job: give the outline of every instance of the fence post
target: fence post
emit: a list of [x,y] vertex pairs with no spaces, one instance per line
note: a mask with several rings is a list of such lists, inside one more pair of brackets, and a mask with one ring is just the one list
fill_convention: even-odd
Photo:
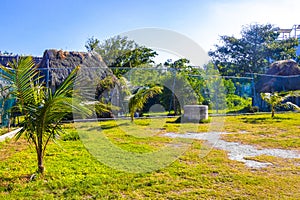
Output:
[[253,94],[252,95],[252,106],[257,106],[255,102],[256,102],[256,93],[254,79],[254,73],[251,74],[252,80],[252,90]]
[[47,67],[46,78],[46,87],[49,88],[49,79],[50,73],[49,69],[50,71],[50,66],[48,52],[46,55],[46,63]]
[[171,112],[172,102],[173,102],[174,111],[174,115],[176,114],[176,110],[174,109],[176,109],[175,104],[176,104],[175,100],[176,102],[175,97],[175,92],[176,76],[176,70],[172,68],[171,69],[172,73],[174,77],[172,87],[172,98],[170,99],[169,112],[169,113]]

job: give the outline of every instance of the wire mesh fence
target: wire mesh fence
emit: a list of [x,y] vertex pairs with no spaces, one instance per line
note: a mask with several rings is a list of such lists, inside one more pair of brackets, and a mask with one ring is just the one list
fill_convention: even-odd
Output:
[[[199,68],[197,73],[192,73],[178,69],[174,69],[166,67],[145,67],[127,68],[115,67],[109,68],[101,66],[102,67],[87,67],[81,68],[80,88],[89,101],[99,101],[112,107],[119,107],[109,114],[104,116],[98,115],[96,117],[122,117],[129,113],[128,102],[131,97],[140,89],[150,87],[154,85],[159,85],[164,89],[161,95],[154,96],[147,101],[143,109],[139,113],[154,111],[152,106],[158,104],[162,106],[160,110],[154,112],[158,112],[177,115],[181,114],[184,105],[208,105],[211,113],[228,113],[228,111],[237,112],[249,112],[254,105],[261,110],[266,111],[269,107],[261,98],[260,93],[282,91],[300,90],[300,75],[289,75],[289,76],[265,74],[249,74],[245,77],[225,76],[221,76],[217,73],[211,73]],[[59,85],[67,76],[75,66],[62,68],[51,67],[49,64],[46,68],[38,68],[45,86],[55,90]],[[15,99],[7,99],[6,94],[3,88],[10,84],[0,77],[0,85],[2,89],[0,96],[1,118],[3,126],[7,124],[9,111],[15,102]],[[288,100],[297,105],[300,105],[300,99],[297,97],[292,97]],[[7,64],[11,59],[19,59],[13,56],[2,62]],[[36,58],[35,62],[40,62],[40,58]]]

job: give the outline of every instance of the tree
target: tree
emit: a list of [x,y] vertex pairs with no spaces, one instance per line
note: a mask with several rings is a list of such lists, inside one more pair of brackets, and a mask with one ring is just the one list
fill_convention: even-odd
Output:
[[186,78],[185,74],[172,71],[173,72],[168,72],[164,74],[164,75],[161,79],[162,84],[164,87],[163,93],[160,96],[160,101],[163,106],[169,110],[169,114],[171,114],[170,110],[174,110],[174,115],[179,115],[181,114],[181,110],[183,106],[184,105],[197,103],[197,94],[193,88],[190,84],[188,79]]
[[277,28],[270,24],[263,25],[257,24],[251,24],[253,25],[244,26],[241,32],[241,38],[237,38],[233,36],[221,36],[220,39],[222,43],[221,45],[215,45],[216,49],[209,52],[209,56],[210,56],[222,75],[227,75],[242,76],[246,73],[261,73],[265,71],[265,69],[272,61],[285,59],[296,58],[296,48],[299,42],[296,38],[292,38],[285,40],[277,40],[279,33]]
[[157,55],[159,55],[156,52],[151,49],[144,47],[138,47],[134,49],[126,52],[118,57],[113,64],[113,66],[118,67],[127,67],[131,68],[140,66],[144,64],[154,63],[155,62],[151,59],[153,58]]
[[162,87],[158,86],[153,86],[151,87],[141,87],[135,94],[130,97],[128,105],[129,109],[130,116],[132,122],[134,119],[134,115],[136,111],[143,109],[144,106],[148,99],[151,98],[156,95],[162,93]]
[[50,140],[54,140],[61,132],[61,121],[66,115],[76,110],[82,114],[88,114],[90,111],[85,107],[81,105],[79,99],[75,98],[73,90],[74,81],[79,67],[73,70],[56,91],[52,91],[50,88],[46,88],[41,80],[37,69],[31,57],[24,57],[9,64],[11,68],[7,68],[3,66],[0,66],[2,70],[6,72],[2,74],[2,77],[11,83],[7,89],[11,98],[15,98],[16,100],[15,110],[18,110],[24,117],[22,124],[23,128],[16,136],[17,141],[24,133],[30,143],[34,145],[37,154],[38,170],[39,173],[44,173],[44,164],[43,159],[45,155],[46,148]]
[[[144,47],[139,45],[132,40],[130,40],[126,37],[122,37],[118,35],[118,36],[113,37],[101,42],[94,38],[90,38],[87,43],[90,44],[85,47],[89,50],[92,48],[101,55],[104,61],[108,67],[112,68],[115,75],[119,77],[129,71],[129,69],[121,69],[124,68],[131,68],[140,66],[145,64],[154,63],[153,59],[157,54],[156,52],[149,48]],[[96,47],[93,46],[96,45]]]
[[88,39],[85,46],[88,52],[90,52],[96,50],[96,49],[98,46],[100,41],[96,38],[94,37],[92,37]]
[[[204,100],[202,95],[203,81],[201,74],[204,71],[200,68],[189,65],[190,61],[185,58],[181,58],[175,61],[167,60],[164,64],[164,66],[170,68],[172,73],[166,74],[163,78],[163,82],[166,87],[165,88],[161,97],[161,102],[166,106],[164,107],[169,107],[169,112],[172,108],[175,115],[181,114],[181,109],[180,104],[189,104],[187,103],[193,104],[197,103],[201,104]],[[170,109],[169,104],[171,107]]]
[[[138,47],[138,44],[134,42],[136,41],[130,40],[129,41],[128,37],[122,37],[120,35],[113,37],[97,43],[97,45],[94,49],[95,51],[101,55],[104,61],[108,67],[113,67],[116,60],[121,56],[125,54]],[[92,41],[96,40],[95,38],[91,38],[87,41],[93,40]],[[89,50],[88,47],[87,50]]]
[[280,106],[281,105],[285,106],[289,106],[295,109],[298,109],[299,111],[299,107],[296,105],[290,102],[282,103],[290,97],[293,96],[299,96],[299,94],[294,92],[275,92],[273,93],[261,93],[261,98],[268,103],[271,107],[271,117],[273,118],[275,115],[276,107]]
[[177,60],[172,63],[173,62],[168,61],[164,63],[165,66],[175,69],[177,71],[182,72],[190,68],[192,66],[187,65],[191,62],[187,59],[185,58],[181,58]]
[[206,102],[212,110],[215,110],[217,114],[220,111],[224,112],[226,109],[226,95],[225,80],[220,76],[219,72],[212,63],[208,63],[204,68],[204,74],[203,74],[205,90],[206,94],[205,93]]

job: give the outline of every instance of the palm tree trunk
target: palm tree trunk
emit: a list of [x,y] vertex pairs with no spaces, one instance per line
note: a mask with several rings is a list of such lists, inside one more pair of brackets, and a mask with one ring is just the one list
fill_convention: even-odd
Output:
[[44,173],[43,158],[43,141],[42,134],[37,134],[39,135],[38,138],[37,151],[38,167],[38,172],[42,174]]
[[44,168],[43,161],[43,157],[42,150],[38,149],[37,153],[38,165],[38,173],[39,173],[43,174],[45,169]]

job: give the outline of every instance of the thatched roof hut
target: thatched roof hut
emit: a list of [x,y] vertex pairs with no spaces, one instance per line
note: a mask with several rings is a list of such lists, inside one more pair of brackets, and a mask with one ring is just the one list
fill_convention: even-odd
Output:
[[[255,88],[255,92],[253,101],[253,105],[258,107],[262,110],[267,110],[268,106],[260,97],[260,93],[268,93],[286,91],[291,91],[300,90],[300,69],[297,63],[293,60],[281,60],[283,61],[278,61],[271,64],[269,69],[266,74],[262,75],[257,75],[256,79]],[[300,99],[296,97],[289,100],[298,105],[300,104]]]
[[[10,65],[8,64],[14,61],[14,60],[18,60],[21,57],[25,57],[27,56],[11,55],[0,55],[0,65],[7,67]],[[32,58],[35,64],[39,64],[42,59],[41,57],[37,57],[36,56],[32,57]]]
[[271,92],[278,91],[276,92],[285,91],[300,90],[300,69],[297,63],[293,60],[281,60],[283,61],[278,61],[271,64],[269,69],[266,74],[267,75],[261,75],[258,77],[258,81],[256,82],[255,87],[257,93],[267,92]]
[[[115,106],[119,106],[120,102],[119,93],[119,83],[118,79],[113,73],[106,65],[103,60],[101,56],[95,52],[78,52],[70,51],[72,52],[57,50],[46,50],[44,53],[43,58],[38,67],[40,70],[48,87],[49,87],[55,90],[66,78],[69,74],[75,67],[80,66],[80,70],[77,75],[77,77],[79,80],[76,84],[77,89],[79,89],[82,97],[89,101],[97,100],[101,100],[101,102],[111,104]],[[104,112],[100,114],[99,113],[98,117],[111,117],[113,116],[112,112]]]
[[42,60],[38,66],[41,71],[41,73],[44,77],[45,81],[48,82],[48,86],[54,89],[58,87],[61,83],[77,65],[81,67],[81,74],[84,75],[87,82],[90,81],[102,80],[108,76],[113,76],[112,71],[107,67],[103,61],[101,56],[95,52],[90,52],[88,53],[84,52],[80,52],[56,50],[45,50]]

